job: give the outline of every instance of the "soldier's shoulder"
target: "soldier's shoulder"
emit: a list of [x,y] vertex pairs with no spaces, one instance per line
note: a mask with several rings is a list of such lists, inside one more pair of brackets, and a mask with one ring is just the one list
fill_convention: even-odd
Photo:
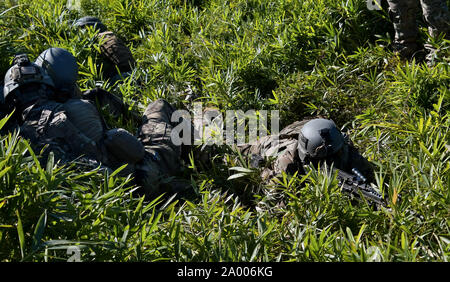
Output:
[[280,131],[280,135],[285,136],[297,135],[299,134],[302,127],[303,127],[304,123],[303,121],[297,121],[285,127]]

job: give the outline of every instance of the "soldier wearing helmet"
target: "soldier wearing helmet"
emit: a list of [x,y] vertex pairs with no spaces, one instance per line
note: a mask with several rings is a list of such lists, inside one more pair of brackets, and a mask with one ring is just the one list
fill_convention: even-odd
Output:
[[[369,182],[373,182],[374,178],[372,166],[369,161],[364,158],[352,144],[347,136],[341,133],[332,120],[320,118],[314,118],[295,122],[281,130],[279,134],[275,135],[270,135],[262,138],[254,145],[247,144],[243,145],[238,148],[242,153],[250,158],[252,167],[259,167],[264,158],[271,157],[276,157],[270,165],[263,170],[261,176],[264,181],[268,181],[284,172],[292,175],[297,172],[300,174],[305,174],[304,166],[310,164],[317,166],[321,163],[331,165],[338,169],[351,173],[354,168],[358,169],[361,173]],[[272,189],[267,189],[263,188],[265,194],[269,200],[278,204],[283,202],[283,195]]]
[[101,21],[101,20],[95,17],[91,16],[87,16],[79,19],[75,22],[74,26],[79,27],[86,27],[88,26],[100,31],[100,32],[104,32],[108,29],[107,28]]
[[1,103],[14,110],[15,115],[14,120],[19,128],[21,136],[30,140],[33,148],[39,150],[48,146],[44,153],[45,154],[52,150],[57,157],[62,159],[67,157],[72,158],[84,154],[95,159],[96,156],[93,142],[86,135],[82,133],[68,120],[64,110],[63,104],[56,102],[56,92],[55,85],[52,79],[43,68],[31,62],[25,54],[17,56],[13,62],[13,66],[7,71],[4,81],[5,83],[1,99]]
[[[419,39],[419,31],[416,20],[419,13],[419,0],[388,0],[389,6],[389,13],[391,17],[395,31],[394,46],[395,52],[399,54],[402,58],[410,59],[416,56],[422,48]],[[445,0],[420,0],[420,6],[422,9],[424,19],[428,27],[429,34],[435,38],[442,35],[450,36],[450,14]],[[432,63],[436,52],[431,45],[427,44],[425,46],[429,53],[426,58],[429,63]]]
[[43,68],[49,75],[55,83],[55,87],[59,92],[58,97],[74,98],[79,98],[80,96],[79,90],[76,84],[78,76],[78,65],[74,56],[66,50],[61,48],[49,48],[42,52],[35,61],[35,64]]
[[[27,106],[40,99],[46,99],[46,96],[53,95],[53,91],[54,85],[52,80],[42,68],[30,62],[28,58],[24,53],[14,58],[13,65],[6,73],[4,82],[1,84],[0,107],[1,118],[2,118],[13,112],[14,108],[21,110],[25,109]],[[16,127],[18,118],[21,118],[15,110],[14,115],[2,129],[3,132]],[[28,96],[28,92],[32,92],[32,94]]]
[[357,168],[371,180],[373,174],[371,164],[359,154],[346,135],[342,134],[333,121],[328,119],[318,118],[313,118],[295,122],[281,130],[279,134],[267,136],[262,138],[254,145],[244,145],[239,148],[242,152],[253,157],[254,160],[262,160],[264,157],[277,156],[271,168],[263,172],[263,178],[270,178],[275,176],[283,171],[293,173],[297,171],[304,174],[303,166],[311,163],[314,165],[324,162],[345,171],[351,172],[352,168]]
[[135,116],[128,113],[127,108],[122,102],[122,100],[110,93],[98,88],[81,93],[81,92],[77,84],[78,72],[78,65],[75,57],[71,53],[64,49],[60,48],[50,48],[43,51],[38,57],[35,62],[35,64],[43,68],[55,83],[55,90],[57,94],[55,98],[58,102],[64,102],[71,98],[88,100],[100,108],[108,107],[108,111],[115,117],[123,113],[132,117],[136,118]]
[[76,21],[74,26],[78,28],[85,28],[89,27],[93,28],[99,32],[97,36],[101,43],[100,48],[103,66],[103,77],[108,80],[113,84],[122,78],[128,77],[135,65],[135,60],[129,48],[112,32],[107,30],[107,27],[97,17],[87,16]]
[[344,136],[337,128],[334,122],[330,120],[318,118],[319,119],[314,119],[306,123],[301,129],[299,133],[297,150],[300,160],[305,163],[309,163],[310,162],[315,163],[322,160],[328,162],[334,162],[336,166],[345,169],[348,161],[348,147]]
[[[51,75],[62,80],[56,84],[45,70],[57,70],[67,62],[77,62],[71,59],[67,51],[56,50],[61,58],[56,57],[49,60],[40,59],[36,60],[47,69],[44,69],[37,64],[31,63],[26,55],[17,57],[5,77],[5,84],[1,104],[7,104],[16,109],[17,123],[21,137],[29,139],[33,149],[37,152],[44,151],[41,159],[45,162],[51,151],[57,160],[64,164],[78,160],[93,165],[101,165],[107,169],[116,169],[124,164],[129,164],[122,174],[134,174],[137,184],[141,186],[146,195],[155,196],[165,192],[180,192],[189,186],[179,180],[169,184],[163,181],[168,175],[172,176],[180,171],[181,167],[179,159],[180,148],[173,145],[170,139],[170,132],[173,125],[170,120],[171,114],[174,110],[171,105],[163,100],[159,100],[151,103],[144,114],[137,138],[124,129],[108,129],[94,105],[89,100],[71,98],[58,102],[56,97],[59,93],[73,89],[74,86],[66,83],[73,81],[72,73],[68,71],[69,77],[60,76],[56,72]],[[46,54],[54,54],[53,48],[43,52],[41,59]]]
[[[3,94],[0,98],[0,103],[5,103],[7,99],[12,99],[16,101],[19,106],[24,107],[38,99],[47,97],[49,95],[53,94],[54,85],[53,81],[47,73],[42,68],[35,64],[30,62],[28,58],[24,53],[15,57],[12,67],[7,72],[5,76],[3,90]],[[31,89],[34,90],[31,96],[24,93]]]

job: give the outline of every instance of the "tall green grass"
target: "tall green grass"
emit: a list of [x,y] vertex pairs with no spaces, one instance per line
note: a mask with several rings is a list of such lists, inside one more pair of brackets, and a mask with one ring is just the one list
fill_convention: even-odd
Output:
[[[222,0],[200,1],[109,0],[83,1],[79,11],[66,9],[66,1],[7,0],[0,3],[0,76],[4,75],[15,53],[27,52],[33,60],[48,47],[64,47],[77,56],[80,68],[79,85],[84,90],[99,85],[119,95],[141,112],[148,103],[158,98],[165,98],[179,107],[187,107],[191,101],[201,101],[224,111],[230,109],[280,110],[282,126],[306,116],[318,114],[333,118],[375,166],[377,184],[391,202],[391,209],[375,211],[365,204],[356,205],[340,193],[338,184],[333,175],[313,170],[307,175],[284,175],[270,184],[262,183],[258,169],[251,169],[246,160],[223,148],[205,164],[194,158],[185,163],[186,173],[199,196],[191,201],[180,201],[163,197],[150,202],[132,195],[134,188],[129,178],[101,170],[59,165],[51,159],[44,165],[38,161],[39,152],[32,152],[28,143],[15,133],[1,135],[0,171],[0,261],[67,261],[72,247],[78,247],[83,261],[448,261],[450,251],[449,220],[450,216],[449,77],[449,42],[441,38],[434,42],[442,51],[432,69],[420,63],[399,61],[389,49],[392,28],[386,11],[367,11],[364,1],[299,1],[295,0],[259,1]],[[132,50],[138,65],[131,78],[119,86],[105,83],[100,73],[98,46],[94,31],[79,32],[72,27],[74,20],[85,15],[99,16],[109,28],[120,36]],[[260,191],[272,189],[285,195],[287,205],[276,208]],[[110,124],[136,130],[137,125],[124,120],[107,117]],[[274,212],[258,211],[255,202],[270,207]],[[422,27],[422,36],[426,38],[426,28]],[[193,92],[193,100],[184,99]]]

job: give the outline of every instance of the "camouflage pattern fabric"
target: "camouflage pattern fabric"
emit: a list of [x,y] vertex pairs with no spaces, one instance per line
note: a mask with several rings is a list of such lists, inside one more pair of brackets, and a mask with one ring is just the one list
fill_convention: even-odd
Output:
[[430,35],[434,37],[438,36],[440,33],[444,33],[448,35],[449,31],[450,16],[445,0],[388,0],[389,6],[389,11],[395,30],[395,40],[396,48],[400,55],[404,57],[412,57],[416,51],[420,49],[418,42],[419,32],[416,20],[420,10],[419,3],[422,9],[424,19],[427,23]]
[[165,193],[177,193],[182,192],[189,188],[189,184],[175,177],[181,172],[181,146],[174,145],[171,139],[171,133],[176,124],[171,123],[171,118],[172,114],[175,110],[167,101],[160,99],[150,104],[146,109],[143,116],[143,122],[138,131],[138,138],[144,146],[145,150],[145,155],[144,160],[136,165],[136,181],[143,187],[146,194],[152,197]]
[[[60,103],[52,100],[44,99],[40,99],[22,111],[20,119],[21,121],[19,127],[21,136],[29,140],[34,151],[37,153],[44,149],[42,161],[45,161],[49,152],[53,152],[55,159],[63,164],[71,162],[76,159],[88,160],[90,164],[101,164],[111,169],[115,169],[128,162],[129,158],[119,160],[111,149],[124,151],[127,150],[131,155],[134,149],[126,148],[118,148],[117,144],[127,147],[115,138],[114,146],[107,146],[105,139],[107,136],[105,127],[95,106],[86,100],[76,99],[70,99],[64,103]],[[133,172],[131,167],[123,171],[123,174],[128,174]],[[134,136],[135,142],[140,142]],[[130,137],[126,141],[130,143]]]
[[416,51],[420,49],[417,41],[419,34],[418,25],[417,27],[416,18],[419,11],[418,2],[417,0],[388,0],[389,6],[389,13],[394,26],[395,34],[395,42],[396,48],[399,53],[402,57],[411,57]]
[[37,153],[44,149],[43,155],[45,160],[49,152],[54,152],[55,159],[65,163],[70,162],[83,155],[87,158],[95,160],[99,158],[96,143],[80,131],[68,118],[64,109],[63,104],[47,100],[45,101],[40,101],[26,109],[22,115],[23,122],[20,126],[20,135],[24,138],[29,139],[33,150]]
[[[172,143],[170,135],[174,125],[170,121],[174,108],[167,102],[163,100],[158,100],[150,104],[144,113],[142,126],[138,130],[138,139],[123,129],[114,129],[105,132],[99,123],[95,107],[83,100],[69,100],[67,104],[55,102],[50,100],[41,100],[23,111],[22,116],[23,122],[20,127],[20,133],[23,138],[29,139],[33,149],[37,153],[44,149],[42,161],[46,161],[49,153],[53,152],[56,160],[64,164],[81,158],[91,164],[103,165],[110,169],[115,169],[124,164],[129,164],[121,174],[134,173],[137,184],[142,187],[146,195],[154,197],[166,192],[170,194],[185,191],[190,187],[188,183],[174,177],[181,169],[181,148]],[[78,111],[87,115],[84,117],[76,117],[72,116]],[[102,133],[92,132],[92,128],[96,128]],[[93,124],[91,129],[88,125]]]
[[145,154],[145,150],[141,142],[134,136],[126,130],[121,128],[116,128],[107,131],[103,142],[109,153],[117,160],[130,164],[134,164],[140,162],[144,158]]
[[95,142],[99,142],[103,138],[103,134],[105,129],[102,123],[101,118],[97,110],[93,104],[86,100],[80,99],[70,99],[63,104],[64,109],[69,120],[76,125],[77,128],[84,134]]
[[[268,179],[277,175],[284,171],[292,174],[297,171],[303,173],[303,165],[298,155],[297,149],[298,143],[298,137],[302,127],[311,119],[307,119],[295,122],[281,130],[278,135],[272,135],[261,138],[255,145],[244,145],[239,147],[239,149],[243,154],[253,156],[254,159],[258,159],[275,156],[275,159],[271,168],[263,172],[263,179]],[[357,168],[364,176],[370,180],[373,179],[373,173],[371,164],[364,157],[360,155],[358,151],[351,142],[347,140],[347,149],[344,153],[348,156],[343,156],[343,162],[334,165],[337,167],[350,173],[352,168]]]
[[271,167],[264,170],[261,175],[264,180],[268,180],[280,174],[284,171],[288,173],[293,173],[297,170],[303,171],[300,159],[298,158],[297,151],[298,136],[302,127],[308,120],[297,121],[280,131],[279,135],[271,135],[261,138],[256,144],[252,145],[248,144],[239,146],[239,150],[245,155],[251,156],[252,162],[252,166],[255,167],[259,166],[258,161],[268,157],[275,156],[276,157]]
[[[268,157],[275,157],[270,166],[262,171],[261,176],[266,184],[272,184],[272,179],[284,172],[292,175],[297,172],[300,174],[305,174],[302,161],[300,160],[297,149],[299,134],[302,128],[310,119],[306,119],[301,121],[297,121],[286,127],[277,135],[272,135],[261,138],[256,144],[250,145],[250,144],[239,146],[238,149],[245,155],[251,158],[253,167],[258,167],[260,161]],[[358,150],[348,141],[344,151],[342,160],[336,160],[335,166],[347,172],[351,173],[352,168],[356,168],[366,177],[369,182],[375,181],[372,166],[369,161],[359,154]],[[257,204],[257,209],[262,210],[273,210],[273,207],[279,207],[285,205],[284,193],[280,193],[270,185],[268,185],[262,189],[267,201]],[[263,206],[268,203],[273,203],[268,206]]]
[[[124,129],[120,128],[105,130],[105,126],[102,127],[101,119],[96,108],[90,103],[85,100],[75,99],[71,99],[64,104],[67,113],[73,123],[86,135],[95,141],[99,152],[98,156],[101,163],[114,170],[127,163],[127,167],[121,171],[121,175],[135,174],[136,180],[146,191],[151,191],[148,195],[155,196],[160,193],[159,189],[160,183],[172,182],[164,178],[180,170],[179,148],[173,145],[170,138],[170,131],[172,127],[170,120],[171,115],[174,109],[166,102],[162,100],[158,100],[150,105],[145,112],[142,126],[139,130],[139,139]],[[97,93],[104,93],[104,103],[112,102],[109,98],[114,96],[108,92],[97,89]],[[112,99],[114,107],[124,107],[124,104],[118,103],[118,99]],[[172,192],[171,188],[163,192]]]
[[[129,164],[129,168],[133,168],[137,184],[142,187],[145,193],[151,197],[157,196],[162,193],[176,193],[186,189],[189,185],[173,176],[177,174],[181,171],[181,146],[175,146],[172,142],[170,135],[175,125],[171,122],[171,118],[174,108],[166,101],[161,99],[153,102],[146,108],[143,117],[139,117],[133,112],[127,110],[127,106],[119,98],[101,88],[97,88],[83,93],[82,97],[96,103],[98,107],[102,108],[106,107],[111,114],[116,117],[122,114],[126,118],[141,124],[137,136],[139,141],[144,147],[144,159],[141,161],[134,160],[134,164]],[[132,146],[128,145],[127,154],[139,156],[141,151],[140,146]],[[113,157],[118,152],[110,152],[108,161],[113,162]],[[128,138],[124,140],[117,142],[125,145],[136,142],[129,142]],[[134,150],[136,154],[132,154],[131,150]],[[119,151],[119,156],[124,154]],[[110,147],[109,151],[114,151]]]
[[102,54],[106,60],[104,63],[104,74],[106,78],[111,78],[117,75],[117,67],[121,73],[125,73],[131,71],[131,70],[135,64],[135,61],[131,52],[127,46],[112,32],[107,31],[105,32],[99,33],[98,37],[103,41],[100,48]]
[[96,108],[92,103],[87,100],[79,99],[70,99],[63,104],[63,109],[70,122],[83,134],[95,142],[97,150],[97,160],[109,168],[114,170],[125,164],[129,165],[121,171],[121,175],[127,175],[134,172],[134,164],[140,160],[139,155],[143,155],[143,149],[142,145],[137,138],[127,131],[120,128],[106,131],[106,125]]
[[445,33],[449,37],[450,27],[450,16],[448,8],[445,0],[420,0],[421,4],[425,21],[428,23],[428,28],[431,36],[436,37],[441,33]]

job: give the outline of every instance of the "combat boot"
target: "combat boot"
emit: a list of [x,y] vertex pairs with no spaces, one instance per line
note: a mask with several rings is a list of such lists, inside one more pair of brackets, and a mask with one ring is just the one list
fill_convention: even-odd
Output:
[[416,43],[411,43],[405,44],[395,43],[393,46],[393,50],[394,54],[398,55],[401,59],[411,61],[414,59],[416,62],[420,62],[424,60],[425,56],[425,52],[423,48],[420,45]]

